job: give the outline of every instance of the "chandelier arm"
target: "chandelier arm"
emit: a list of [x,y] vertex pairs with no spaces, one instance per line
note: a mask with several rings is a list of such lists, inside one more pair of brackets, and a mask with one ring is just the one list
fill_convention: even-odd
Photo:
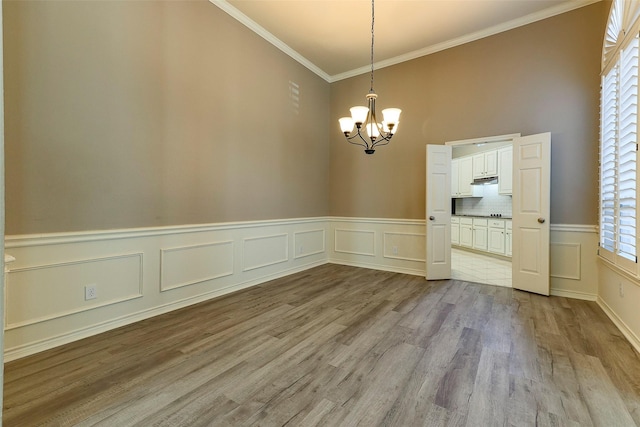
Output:
[[377,146],[382,146],[387,145],[390,143],[391,137],[385,137],[383,138],[377,139],[375,143],[373,144],[371,148],[373,148]]
[[[352,136],[346,138],[348,142],[354,145],[356,145],[364,147],[367,149],[371,148],[364,137],[362,135],[360,131],[360,129],[358,129],[356,134]],[[362,142],[364,143],[356,142],[351,141],[357,137],[359,137]]]

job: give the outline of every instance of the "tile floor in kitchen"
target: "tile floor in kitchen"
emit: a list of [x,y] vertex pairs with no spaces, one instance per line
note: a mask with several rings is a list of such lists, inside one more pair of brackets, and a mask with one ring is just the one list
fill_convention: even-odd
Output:
[[511,262],[455,248],[451,248],[452,278],[454,279],[507,287],[512,287],[512,269]]

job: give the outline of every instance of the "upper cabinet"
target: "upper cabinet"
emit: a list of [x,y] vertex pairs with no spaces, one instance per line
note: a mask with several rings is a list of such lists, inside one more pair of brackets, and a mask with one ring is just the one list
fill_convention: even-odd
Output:
[[494,177],[498,175],[498,167],[497,150],[492,150],[473,155],[473,178],[475,179],[489,177]]
[[451,198],[476,197],[482,197],[483,191],[482,186],[471,185],[473,178],[472,167],[473,161],[472,157],[462,157],[460,158],[452,159],[452,166],[451,170],[452,174],[451,185]]
[[513,146],[497,149],[498,161],[498,193],[501,195],[512,195],[513,190],[512,187],[513,163]]

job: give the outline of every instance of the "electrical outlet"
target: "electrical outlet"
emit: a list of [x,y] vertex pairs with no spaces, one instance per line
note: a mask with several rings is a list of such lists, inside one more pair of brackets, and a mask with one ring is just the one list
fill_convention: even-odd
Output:
[[624,287],[622,282],[620,282],[619,285],[619,295],[621,298],[624,297]]
[[393,246],[392,249],[393,256],[394,255],[398,255],[398,248],[397,246]]
[[97,298],[97,293],[96,284],[91,284],[93,285],[89,285],[85,286],[85,300],[89,300]]

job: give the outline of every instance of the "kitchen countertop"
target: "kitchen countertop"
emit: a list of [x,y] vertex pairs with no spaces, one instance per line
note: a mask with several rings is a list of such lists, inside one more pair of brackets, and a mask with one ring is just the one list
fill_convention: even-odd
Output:
[[499,217],[487,215],[479,215],[459,214],[453,214],[452,216],[460,217],[477,218],[497,219],[504,219],[511,220],[512,218],[513,217],[503,216]]

